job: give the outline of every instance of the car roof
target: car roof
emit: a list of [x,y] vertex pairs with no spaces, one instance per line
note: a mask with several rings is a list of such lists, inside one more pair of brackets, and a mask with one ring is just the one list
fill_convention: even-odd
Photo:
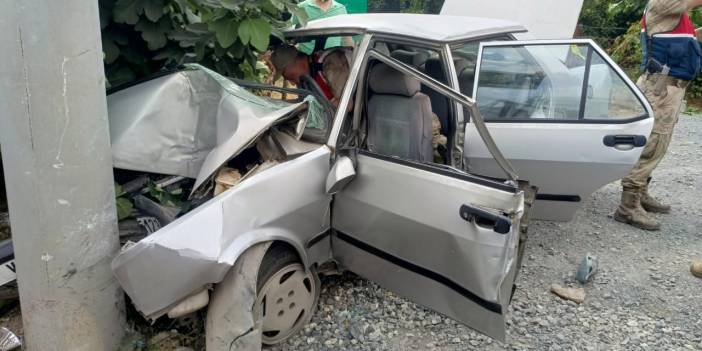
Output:
[[437,42],[453,42],[472,38],[498,34],[525,32],[526,28],[516,23],[503,20],[487,18],[439,15],[417,14],[351,14],[337,16],[311,21],[304,27],[289,30],[284,33],[288,37],[298,37],[335,34],[357,34],[372,33],[406,37]]

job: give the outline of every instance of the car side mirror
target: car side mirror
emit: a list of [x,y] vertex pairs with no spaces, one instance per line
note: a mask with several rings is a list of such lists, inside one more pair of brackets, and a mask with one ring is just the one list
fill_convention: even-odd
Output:
[[326,190],[327,194],[335,194],[342,190],[356,175],[355,169],[352,159],[346,156],[343,156],[338,158],[332,167],[328,175],[326,182]]

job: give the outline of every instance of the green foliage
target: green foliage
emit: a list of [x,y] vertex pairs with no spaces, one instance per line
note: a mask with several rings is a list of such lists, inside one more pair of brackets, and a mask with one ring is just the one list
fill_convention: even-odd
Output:
[[151,181],[147,184],[150,197],[156,200],[161,205],[169,207],[179,208],[185,211],[190,205],[189,201],[187,201],[187,193],[186,195],[181,187],[171,187],[163,188]]
[[606,0],[585,0],[583,6],[579,22],[583,27],[584,35],[597,38],[615,38],[627,32],[632,22],[640,21],[646,1],[638,0],[622,0],[618,1]]
[[282,37],[282,29],[287,27],[291,12],[304,19],[306,15],[298,9],[294,0],[99,0],[103,48],[107,79],[110,86],[115,86],[143,77],[168,66],[173,66],[187,62],[196,62],[213,69],[224,75],[250,79],[259,79],[262,65],[257,64],[259,54],[268,49],[271,35]]
[[117,210],[118,220],[122,220],[130,216],[133,209],[133,205],[131,201],[126,197],[124,192],[122,188],[119,184],[115,183],[114,186],[115,187],[116,205]]
[[610,55],[629,75],[632,79],[636,79],[639,74],[639,69],[642,57],[642,53],[640,43],[640,37],[641,27],[639,22],[634,22],[626,33],[616,38],[613,44],[608,50]]

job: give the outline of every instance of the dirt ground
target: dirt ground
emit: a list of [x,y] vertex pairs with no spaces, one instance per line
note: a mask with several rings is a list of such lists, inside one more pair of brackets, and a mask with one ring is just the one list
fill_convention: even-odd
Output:
[[[532,222],[524,266],[517,281],[518,287],[507,318],[508,343],[496,342],[448,319],[401,298],[353,274],[324,278],[322,293],[316,314],[304,331],[284,344],[269,348],[269,350],[658,350],[702,350],[702,280],[692,277],[689,271],[690,259],[702,256],[702,169],[702,116],[682,116],[670,152],[655,174],[652,193],[674,206],[673,214],[655,216],[664,224],[661,232],[646,232],[613,221],[611,215],[619,199],[619,183],[609,184],[590,197],[571,223]],[[143,322],[138,322],[139,329],[145,336],[138,335],[135,340],[149,350],[175,350],[202,349],[203,339],[201,323],[185,335],[176,331],[185,329],[177,323],[165,324],[146,330]],[[589,252],[599,257],[599,271],[585,287],[588,296],[581,305],[559,299],[548,291],[552,283],[579,287],[574,278],[575,270],[582,257]],[[21,333],[18,307],[0,317],[0,324]]]

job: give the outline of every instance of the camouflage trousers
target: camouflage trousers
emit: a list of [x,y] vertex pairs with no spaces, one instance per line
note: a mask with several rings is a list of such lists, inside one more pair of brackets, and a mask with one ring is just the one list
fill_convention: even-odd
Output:
[[[622,186],[625,191],[641,192],[646,188],[648,179],[665,155],[671,140],[674,128],[680,115],[685,92],[688,82],[674,78],[662,77],[658,75],[644,74],[639,79],[637,84],[652,106],[654,117],[654,125],[645,147],[639,159],[628,176],[622,179]],[[661,91],[656,91],[656,85],[659,78],[668,80],[667,86]]]

